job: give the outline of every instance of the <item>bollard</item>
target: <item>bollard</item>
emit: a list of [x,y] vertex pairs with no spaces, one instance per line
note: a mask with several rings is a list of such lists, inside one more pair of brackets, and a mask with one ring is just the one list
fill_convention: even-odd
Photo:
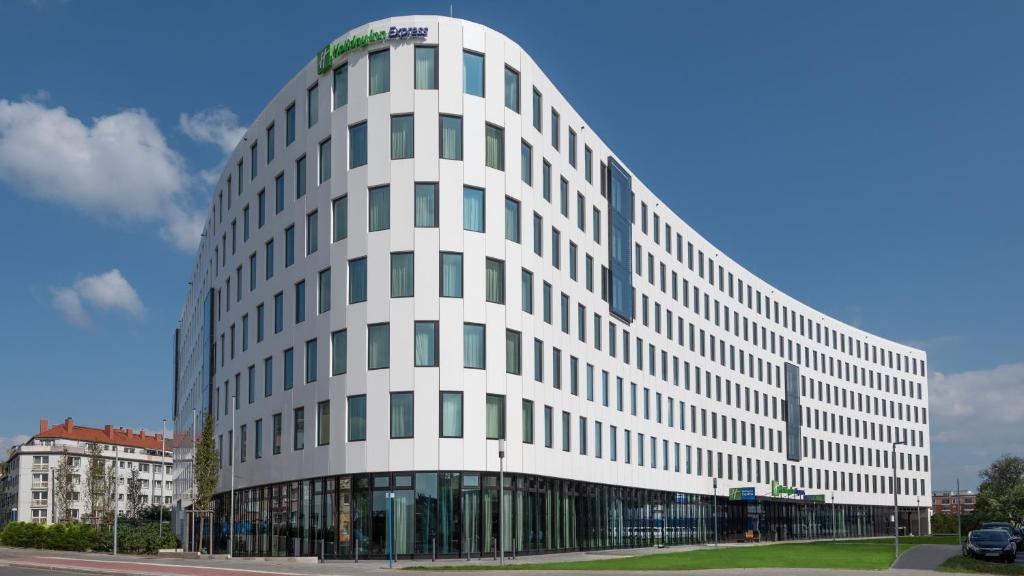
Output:
[[516,539],[517,538],[513,537],[512,544],[512,560],[516,560],[517,557],[516,552]]
[[355,562],[358,563],[359,561],[359,554],[358,539],[354,539],[355,553]]
[[323,563],[325,559],[324,551],[325,549],[325,540],[321,539],[320,554],[320,562]]
[[432,562],[436,562],[436,538],[435,536],[432,540]]
[[496,538],[492,537],[492,547],[493,559],[497,561],[497,551]]

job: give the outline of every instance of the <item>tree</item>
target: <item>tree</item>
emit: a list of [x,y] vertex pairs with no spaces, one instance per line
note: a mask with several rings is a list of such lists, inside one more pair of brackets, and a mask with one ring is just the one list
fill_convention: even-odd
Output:
[[205,515],[209,515],[211,519],[210,540],[210,550],[212,554],[212,501],[219,479],[219,472],[220,464],[214,440],[214,423],[212,413],[207,412],[205,418],[193,465],[196,488],[194,504],[194,511],[204,513],[200,521],[200,534],[203,534],[203,524]]
[[1016,456],[1003,455],[991,464],[979,474],[982,480],[979,490],[978,501],[978,509],[988,520],[1008,520],[1012,522],[1020,522],[1024,517],[1024,458]]
[[129,519],[137,519],[145,504],[144,497],[142,490],[142,482],[137,469],[132,469],[127,484],[127,515]]
[[54,523],[72,521],[72,504],[74,500],[73,471],[72,461],[68,454],[66,446],[63,450],[60,462],[53,472],[53,505]]
[[89,517],[96,524],[106,524],[112,522],[112,502],[111,497],[115,483],[113,466],[108,467],[106,461],[102,455],[102,449],[100,445],[93,443],[88,446],[87,451],[89,461],[87,470],[86,487],[86,497],[89,503],[90,511]]

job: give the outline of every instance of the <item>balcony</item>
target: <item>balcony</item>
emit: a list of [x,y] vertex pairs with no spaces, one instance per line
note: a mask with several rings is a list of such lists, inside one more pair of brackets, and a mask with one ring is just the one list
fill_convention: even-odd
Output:
[[39,471],[46,472],[49,468],[49,464],[45,463],[33,463],[31,470],[39,472]]
[[48,501],[44,499],[40,500],[33,499],[31,502],[31,508],[48,508]]
[[48,480],[43,482],[33,482],[31,486],[31,490],[48,490],[49,486]]

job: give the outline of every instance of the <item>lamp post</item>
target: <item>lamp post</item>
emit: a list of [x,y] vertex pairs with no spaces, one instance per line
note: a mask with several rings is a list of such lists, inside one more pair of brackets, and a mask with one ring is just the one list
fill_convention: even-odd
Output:
[[714,540],[714,545],[717,549],[718,545],[718,541],[717,518],[718,514],[717,491],[717,478],[713,478],[713,518]]
[[956,488],[956,501],[958,528],[958,543],[962,543],[961,510],[961,499],[960,490],[959,479],[957,479]]
[[197,488],[195,476],[195,462],[197,450],[197,435],[198,431],[197,416],[197,412],[194,407],[192,410],[193,420],[192,434],[193,442],[193,448],[190,467],[191,473],[192,508],[193,508],[190,518],[190,524],[189,531],[190,537],[189,542],[191,550],[198,551],[198,545],[191,540],[195,537],[195,499],[197,495]]
[[118,507],[118,484],[120,479],[119,468],[119,458],[118,447],[115,443],[113,447],[115,455],[114,470],[114,488],[113,492],[114,508],[113,546],[113,555],[118,556],[118,518],[119,514]]
[[503,470],[503,463],[505,455],[505,441],[503,438],[498,440],[499,470],[499,533],[498,537],[499,543],[499,564],[503,566],[504,556],[504,493]]
[[920,497],[918,496],[916,500],[917,500],[917,505],[918,527],[918,536],[922,536],[921,523],[921,514],[920,501]]
[[233,558],[234,531],[234,503],[235,505],[234,495],[235,473],[233,465],[235,458],[235,415],[237,404],[237,389],[236,395],[232,396],[232,402],[231,411],[232,415],[231,424],[231,432],[230,437],[231,441],[230,456],[230,505],[229,528],[229,549],[228,558]]
[[899,536],[898,497],[899,487],[897,474],[896,457],[896,447],[899,445],[906,445],[906,439],[892,442],[892,457],[893,475],[894,519],[895,545],[895,558],[899,559]]
[[837,530],[836,527],[835,504],[835,494],[833,490],[832,495],[832,540],[836,542],[836,534]]
[[166,417],[162,421],[162,428],[161,443],[162,447],[161,452],[161,457],[159,465],[161,466],[161,484],[159,508],[159,536],[161,542],[162,540],[163,515],[164,495],[164,488],[166,481],[165,476],[166,468],[163,462],[166,451],[165,447],[166,429]]

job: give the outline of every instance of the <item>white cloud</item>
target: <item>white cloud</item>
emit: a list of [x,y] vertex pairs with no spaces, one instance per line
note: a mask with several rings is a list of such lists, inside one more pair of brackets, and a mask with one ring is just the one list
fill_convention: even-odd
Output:
[[239,126],[237,115],[225,107],[217,107],[192,114],[182,113],[179,117],[179,126],[182,131],[193,140],[215,144],[220,147],[225,154],[231,153],[244,135],[247,128]]
[[144,306],[136,291],[116,268],[107,272],[78,279],[72,286],[52,289],[54,307],[72,324],[80,326],[88,325],[91,321],[85,305],[104,310],[121,310],[136,318],[140,318],[144,312]]
[[132,109],[92,119],[88,124],[72,116],[62,107],[49,107],[39,98],[16,102],[0,99],[0,178],[26,196],[71,206],[101,218],[115,217],[125,221],[154,222],[161,225],[161,234],[183,250],[196,250],[201,235],[192,223],[201,216],[191,207],[189,190],[193,180],[181,155],[169,147],[160,129],[144,110]]

